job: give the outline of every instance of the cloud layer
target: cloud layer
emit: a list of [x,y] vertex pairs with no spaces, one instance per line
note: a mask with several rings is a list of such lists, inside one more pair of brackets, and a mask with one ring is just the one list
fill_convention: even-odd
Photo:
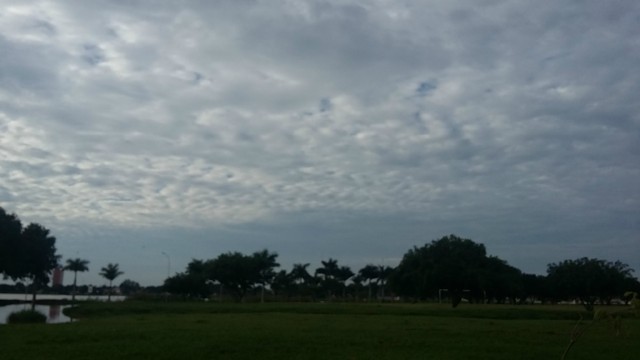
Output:
[[[420,1],[229,1],[208,2],[93,2],[5,1],[0,16],[0,194],[0,206],[51,227],[68,256],[100,247],[85,235],[111,242],[174,252],[182,267],[190,257],[215,257],[220,250],[270,247],[295,261],[319,261],[323,255],[342,256],[356,266],[377,259],[393,262],[412,246],[453,232],[486,243],[490,251],[529,271],[544,271],[545,263],[579,255],[620,258],[639,270],[640,152],[640,29],[637,25],[640,7],[635,1],[534,4],[517,1],[456,1],[430,4]],[[157,281],[150,268],[130,275]],[[168,229],[174,238],[163,240],[157,229]],[[110,262],[96,253],[94,263]],[[135,236],[136,245],[124,239]]]

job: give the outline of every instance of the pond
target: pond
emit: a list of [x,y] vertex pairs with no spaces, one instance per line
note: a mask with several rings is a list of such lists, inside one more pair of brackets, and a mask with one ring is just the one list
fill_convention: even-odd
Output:
[[[47,323],[61,323],[72,322],[71,318],[68,317],[62,313],[63,309],[72,306],[70,305],[36,305],[35,309],[40,312],[47,316]],[[6,324],[7,318],[11,313],[16,312],[23,310],[27,310],[31,309],[31,304],[26,303],[22,304],[15,304],[0,306],[0,324]]]

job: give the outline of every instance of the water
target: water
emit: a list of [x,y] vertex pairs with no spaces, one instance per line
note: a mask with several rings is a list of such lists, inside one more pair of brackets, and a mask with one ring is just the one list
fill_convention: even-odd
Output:
[[[47,323],[61,323],[72,322],[71,318],[68,317],[61,312],[65,308],[70,307],[70,305],[36,305],[35,310],[40,312],[47,316]],[[7,318],[11,313],[31,309],[31,304],[14,304],[10,305],[0,306],[0,324],[6,324]]]
[[[25,301],[25,303],[0,306],[0,324],[6,324],[7,318],[11,313],[32,308],[30,303],[32,296],[31,294],[10,294],[0,293],[0,300]],[[61,310],[71,305],[36,305],[35,309],[40,312],[46,315],[48,323],[62,323],[69,322],[72,320],[63,314]],[[71,301],[72,295],[37,294],[37,301],[48,300],[58,300]],[[94,301],[107,301],[108,295],[76,295],[76,301],[80,302],[89,300]],[[111,301],[123,301],[127,297],[119,295],[111,295]]]
[[[10,294],[0,293],[0,300],[31,301],[32,295],[30,294]],[[71,301],[72,295],[41,294],[37,294],[37,301],[46,300],[62,300]],[[76,301],[84,301],[88,300],[97,301],[107,301],[108,297],[107,295],[76,295]],[[111,301],[122,301],[126,299],[126,296],[118,295],[111,295]]]

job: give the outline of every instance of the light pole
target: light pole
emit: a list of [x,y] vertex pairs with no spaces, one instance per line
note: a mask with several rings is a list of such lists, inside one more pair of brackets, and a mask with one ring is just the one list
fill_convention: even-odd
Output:
[[167,278],[171,277],[170,276],[171,270],[171,262],[170,257],[166,252],[162,251],[162,253],[167,259]]

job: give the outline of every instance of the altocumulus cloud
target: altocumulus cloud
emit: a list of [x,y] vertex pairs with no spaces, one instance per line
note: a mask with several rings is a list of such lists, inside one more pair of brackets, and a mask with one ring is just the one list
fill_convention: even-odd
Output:
[[586,255],[623,260],[638,270],[640,193],[640,42],[638,1],[537,3],[518,1],[294,1],[83,2],[3,1],[0,16],[0,206],[53,229],[64,257],[86,256],[96,268],[107,262],[120,262],[127,275],[144,283],[158,283],[164,276],[162,250],[173,257],[174,270],[180,270],[191,257],[209,258],[228,250],[254,251],[265,247],[280,253],[283,266],[296,262],[317,262],[331,256],[356,268],[368,262],[394,264],[408,248],[452,232],[485,243],[490,251],[526,271],[544,272],[547,262]]

